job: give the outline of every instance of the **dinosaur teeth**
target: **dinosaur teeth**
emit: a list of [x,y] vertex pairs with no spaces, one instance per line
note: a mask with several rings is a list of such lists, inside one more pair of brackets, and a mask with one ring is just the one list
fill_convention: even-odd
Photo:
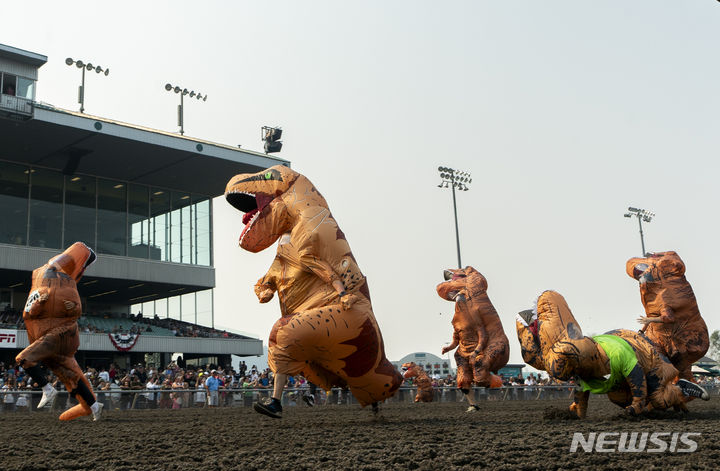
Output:
[[242,244],[243,239],[259,216],[261,212],[257,210],[253,210],[256,212],[252,213],[247,213],[246,216],[249,214],[253,214],[252,215],[249,221],[247,222],[245,227],[242,232],[239,240],[239,244]]

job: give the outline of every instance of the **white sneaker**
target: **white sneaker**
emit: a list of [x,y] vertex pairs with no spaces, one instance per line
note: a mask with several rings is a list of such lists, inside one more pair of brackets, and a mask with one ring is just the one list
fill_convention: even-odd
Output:
[[470,405],[466,411],[467,413],[471,413],[475,412],[479,410],[479,407],[476,405]]
[[49,403],[51,403],[53,399],[57,394],[57,390],[51,387],[51,388],[47,390],[43,389],[43,395],[40,401],[37,406],[38,409],[42,408]]
[[97,408],[91,406],[92,413],[93,417],[93,421],[96,421],[100,420],[102,411],[104,406],[104,404],[99,402],[96,402],[93,406],[97,405]]

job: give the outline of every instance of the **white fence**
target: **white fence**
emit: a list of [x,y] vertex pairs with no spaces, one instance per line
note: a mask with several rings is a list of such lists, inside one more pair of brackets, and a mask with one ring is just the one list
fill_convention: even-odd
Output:
[[[105,405],[105,410],[173,409],[208,407],[207,392],[203,389],[177,389],[173,390],[126,390],[96,391],[97,399]],[[546,399],[572,399],[574,386],[570,385],[560,386],[508,386],[494,389],[484,388],[472,388],[476,401],[532,401]],[[52,403],[39,410],[35,408],[42,395],[42,391],[0,391],[0,408],[3,413],[19,412],[38,413],[64,410],[77,402],[64,391],[59,392]],[[218,407],[251,407],[254,402],[271,395],[272,389],[223,389],[218,392]],[[348,390],[333,388],[329,394],[319,389],[315,397],[315,404],[319,406],[330,405],[352,405],[358,403]],[[451,387],[434,388],[434,402],[459,402],[463,400],[463,395],[457,388]],[[303,405],[303,395],[310,395],[307,388],[297,389],[286,389],[283,395],[283,406]],[[402,387],[386,402],[403,403],[412,403],[418,390],[412,387]],[[720,385],[704,385],[711,396],[720,396]]]

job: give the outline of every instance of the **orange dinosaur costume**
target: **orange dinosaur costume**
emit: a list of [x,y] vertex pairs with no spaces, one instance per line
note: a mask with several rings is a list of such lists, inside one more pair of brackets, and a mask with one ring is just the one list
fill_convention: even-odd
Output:
[[536,308],[519,313],[515,321],[524,361],[536,368],[547,371],[551,376],[561,380],[579,378],[580,386],[576,389],[574,402],[570,407],[581,419],[586,416],[589,392],[607,394],[609,399],[625,409],[629,414],[638,414],[644,410],[673,408],[685,410],[685,394],[692,394],[707,400],[707,393],[695,385],[682,383],[681,387],[672,383],[678,371],[671,364],[642,333],[619,329],[592,338],[583,336],[581,329],[563,297],[555,291],[546,291],[538,298]]
[[17,355],[16,360],[44,390],[42,405],[57,393],[48,384],[39,366],[40,362],[53,371],[79,403],[62,414],[59,420],[70,420],[93,413],[96,420],[99,416],[97,409],[102,405],[96,402],[91,386],[83,374],[74,357],[79,345],[77,320],[82,314],[81,303],[76,284],[88,266],[93,263],[96,257],[93,251],[81,242],[76,242],[63,253],[49,260],[47,264],[33,271],[31,291],[26,304],[23,316],[30,345]]
[[694,292],[685,277],[685,265],[675,251],[650,253],[644,258],[632,258],[625,264],[628,275],[639,281],[641,298],[647,317],[638,320],[644,324],[642,330],[657,346],[679,371],[680,378],[692,380],[691,365],[704,356],[709,348],[708,328],[700,314]]
[[414,380],[414,384],[417,388],[417,393],[414,402],[432,402],[434,394],[431,380],[430,378],[423,368],[413,362],[412,362],[402,364],[403,376],[404,379],[418,378]]
[[302,373],[312,382],[328,390],[334,386],[348,386],[361,405],[374,404],[392,396],[401,384],[402,377],[385,356],[382,336],[372,310],[368,285],[355,260],[343,233],[332,216],[324,198],[307,178],[287,167],[278,165],[255,174],[241,174],[232,178],[226,187],[225,198],[232,206],[246,213],[242,219],[246,225],[240,237],[240,247],[252,252],[262,251],[280,239],[276,258],[266,275],[258,281],[254,289],[261,303],[269,301],[277,290],[282,316],[275,324],[269,338],[269,365],[275,373],[293,375]]
[[488,286],[486,278],[469,265],[464,269],[449,269],[444,271],[445,281],[437,286],[437,292],[442,299],[455,302],[455,312],[452,322],[454,331],[452,343],[442,349],[442,355],[458,347],[455,353],[457,368],[457,387],[466,391],[473,383],[483,387],[498,387],[502,385],[501,378],[493,374],[508,363],[509,357],[509,342],[503,330],[499,317],[486,292]]

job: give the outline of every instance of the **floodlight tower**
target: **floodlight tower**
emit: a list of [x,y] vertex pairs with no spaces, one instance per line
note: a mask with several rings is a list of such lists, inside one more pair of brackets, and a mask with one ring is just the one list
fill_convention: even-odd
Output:
[[198,100],[207,101],[207,95],[203,96],[199,93],[195,94],[194,90],[189,92],[187,88],[182,88],[178,86],[172,86],[169,82],[164,87],[166,91],[173,91],[177,94],[180,94],[180,103],[178,106],[178,125],[180,128],[180,134],[184,136],[184,103],[183,99],[185,95],[189,95],[190,99],[194,97]]
[[458,268],[462,268],[460,248],[458,222],[455,190],[467,191],[470,189],[467,185],[472,182],[471,175],[470,173],[446,167],[438,166],[438,171],[442,180],[438,187],[441,188],[452,188],[453,205],[455,220],[456,238],[458,262]]
[[109,76],[109,68],[103,69],[99,66],[94,66],[90,63],[87,64],[80,60],[75,61],[71,58],[66,58],[65,63],[69,66],[75,65],[82,70],[82,77],[81,84],[78,91],[78,103],[81,103],[80,112],[83,113],[84,111],[84,95],[85,73],[86,70],[89,71],[95,70],[99,75],[103,71],[105,76]]
[[646,256],[643,233],[642,224],[643,221],[649,223],[655,215],[655,213],[647,210],[632,207],[628,207],[628,212],[623,215],[627,218],[637,217],[639,225],[639,229],[641,241],[642,251],[642,256],[645,257]]

